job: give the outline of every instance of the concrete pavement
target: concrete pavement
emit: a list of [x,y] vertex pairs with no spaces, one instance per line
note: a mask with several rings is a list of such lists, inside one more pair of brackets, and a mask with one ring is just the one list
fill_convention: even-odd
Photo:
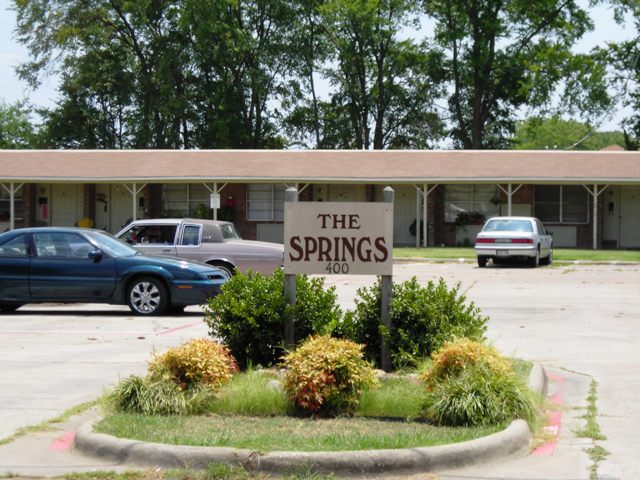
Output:
[[[592,463],[584,451],[593,443],[576,437],[573,431],[579,428],[589,384],[592,378],[598,382],[597,420],[608,440],[597,442],[611,454],[598,465],[599,479],[640,479],[640,458],[636,454],[640,441],[640,405],[636,399],[640,377],[640,364],[638,320],[640,316],[640,267],[633,265],[573,265],[539,269],[501,268],[479,269],[470,263],[396,264],[394,274],[396,282],[415,276],[422,282],[444,278],[450,285],[460,282],[461,290],[490,317],[488,337],[503,353],[538,362],[562,378],[564,408],[559,440],[553,453],[546,456],[530,456],[481,468],[441,471],[441,478],[454,479],[490,478],[588,480]],[[69,317],[43,312],[40,318],[30,315],[0,316],[0,370],[9,373],[9,381],[0,391],[0,430],[10,421],[10,430],[54,416],[77,403],[95,398],[109,385],[125,374],[140,373],[154,344],[174,345],[184,337],[206,334],[206,328],[199,326],[173,330],[197,321],[196,316],[176,319],[159,319],[157,325],[138,324],[135,319],[99,314],[97,324],[92,312]],[[373,277],[327,277],[327,285],[336,285],[341,304],[351,309],[356,288],[373,284]],[[21,443],[26,438],[0,447],[0,472],[17,467]],[[57,437],[53,434],[40,434],[42,447]],[[94,461],[87,469],[112,469],[113,464],[98,464]],[[21,416],[26,409],[36,409],[37,417]],[[92,375],[88,375],[83,363],[94,366]],[[147,332],[146,340],[138,340],[135,334]],[[76,372],[72,366],[79,362],[81,368]],[[163,331],[173,331],[167,336],[157,334]],[[40,406],[32,404],[33,393]],[[77,469],[82,468],[82,460],[78,459]],[[89,340],[97,330],[97,340]],[[62,355],[55,357],[56,348]]]

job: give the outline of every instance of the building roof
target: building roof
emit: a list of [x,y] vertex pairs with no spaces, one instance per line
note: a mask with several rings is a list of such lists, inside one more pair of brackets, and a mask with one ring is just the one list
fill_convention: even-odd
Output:
[[0,150],[0,182],[72,182],[95,183],[134,182],[158,183],[181,182],[229,182],[340,183],[517,183],[579,183],[640,184],[640,152],[600,151],[518,151],[514,150],[494,151],[472,151],[466,150],[430,151],[276,150]]

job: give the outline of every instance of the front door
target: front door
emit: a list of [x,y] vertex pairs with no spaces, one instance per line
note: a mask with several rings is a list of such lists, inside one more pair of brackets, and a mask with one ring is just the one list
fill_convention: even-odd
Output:
[[53,184],[51,188],[52,193],[51,210],[51,225],[56,226],[74,226],[78,220],[83,217],[83,185],[69,184]]
[[640,247],[640,188],[628,186],[630,187],[621,187],[620,194],[620,247],[625,248],[636,248]]

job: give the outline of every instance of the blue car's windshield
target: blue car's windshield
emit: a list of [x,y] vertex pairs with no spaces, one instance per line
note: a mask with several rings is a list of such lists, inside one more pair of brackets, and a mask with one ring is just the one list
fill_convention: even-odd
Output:
[[113,257],[126,257],[136,255],[138,251],[107,233],[105,232],[98,231],[92,232],[92,236],[96,241],[101,249],[103,249]]

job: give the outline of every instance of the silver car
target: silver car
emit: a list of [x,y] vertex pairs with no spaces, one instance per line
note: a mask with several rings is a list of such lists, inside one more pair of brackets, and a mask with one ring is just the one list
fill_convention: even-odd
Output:
[[273,274],[274,270],[283,266],[284,248],[282,244],[246,240],[241,239],[234,225],[229,222],[186,218],[181,219],[147,219],[134,221],[123,228],[115,236],[143,253],[184,258],[198,261],[218,267],[231,275],[236,271],[246,272],[250,270],[268,275]]
[[475,250],[479,267],[484,268],[490,258],[495,264],[504,259],[525,259],[532,268],[541,265],[551,265],[553,258],[553,243],[552,236],[548,233],[541,221],[533,217],[493,217],[486,221],[475,242]]

